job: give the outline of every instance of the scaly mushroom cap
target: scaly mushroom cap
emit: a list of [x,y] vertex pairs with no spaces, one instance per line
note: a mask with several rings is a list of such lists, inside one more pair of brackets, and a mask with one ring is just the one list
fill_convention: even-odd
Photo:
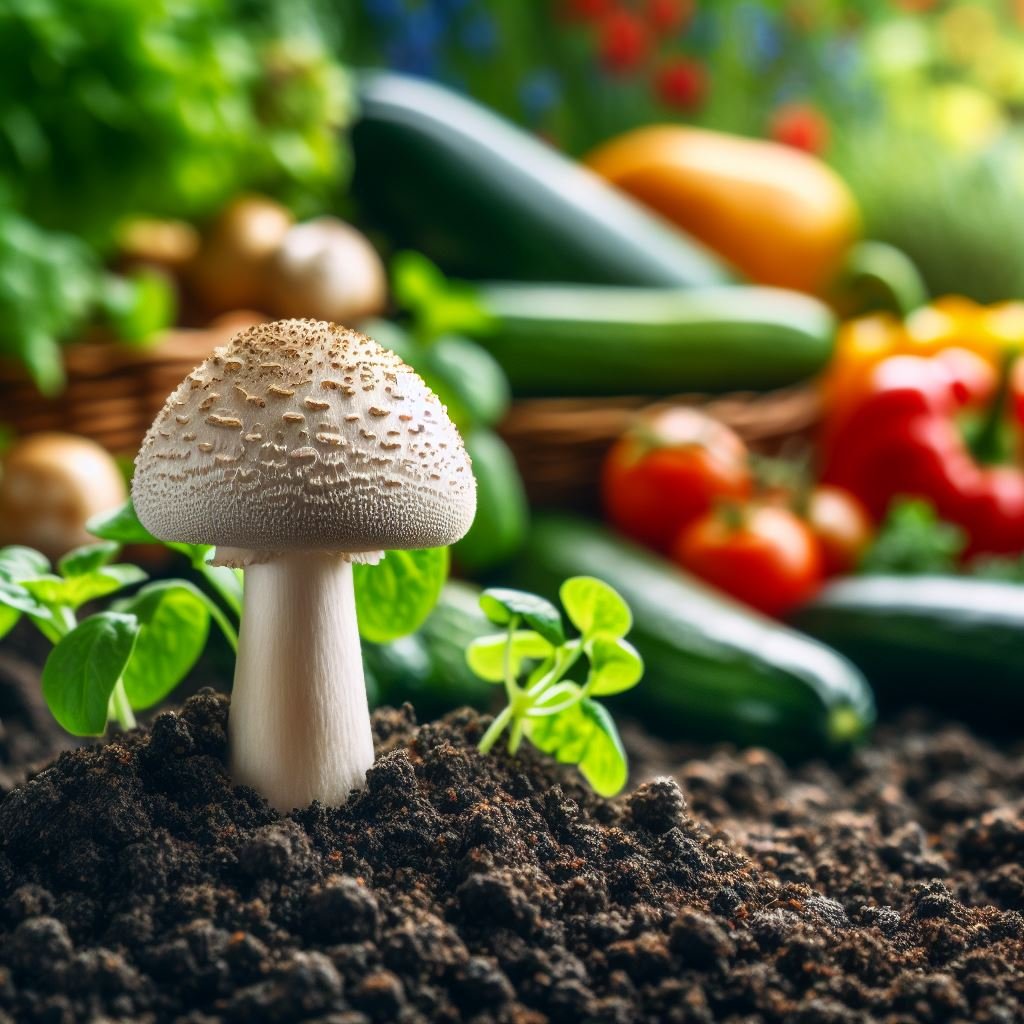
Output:
[[253,326],[219,349],[185,379],[168,400],[147,434],[136,461],[132,496],[139,519],[161,540],[266,552],[323,549],[344,553],[447,545],[461,538],[472,524],[476,503],[475,482],[462,440],[437,397],[408,365],[370,338],[346,328],[315,320],[289,320]]

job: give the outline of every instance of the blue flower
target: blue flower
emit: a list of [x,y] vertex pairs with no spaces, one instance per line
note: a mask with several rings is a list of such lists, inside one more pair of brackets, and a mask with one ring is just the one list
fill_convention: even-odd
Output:
[[397,20],[403,16],[404,10],[403,0],[363,0],[365,10],[370,17],[379,21],[390,21]]
[[558,102],[560,91],[558,78],[552,71],[543,69],[531,73],[522,82],[519,89],[519,99],[525,113],[530,120],[537,121]]
[[482,11],[473,15],[462,28],[460,35],[461,41],[466,50],[477,56],[488,56],[496,49],[498,39],[496,22],[490,14]]
[[748,53],[755,68],[762,68],[773,63],[783,54],[783,40],[775,19],[762,7],[754,3],[741,3],[735,10],[738,29],[744,42],[744,50]]

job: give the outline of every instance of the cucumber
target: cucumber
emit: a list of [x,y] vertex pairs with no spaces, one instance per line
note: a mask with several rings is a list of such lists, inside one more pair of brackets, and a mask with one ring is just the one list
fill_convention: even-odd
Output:
[[629,638],[645,660],[645,674],[638,687],[614,701],[642,717],[651,729],[677,738],[688,737],[768,747],[787,757],[842,752],[865,737],[874,721],[873,695],[863,676],[848,660],[817,642],[714,593],[659,558],[624,541],[603,528],[583,520],[560,517],[537,521],[512,583],[554,598],[562,580],[582,573],[603,579],[621,593],[632,609],[635,624]]
[[603,181],[597,175],[480,105],[441,86],[391,72],[368,72],[356,77],[359,115],[350,134],[355,161],[352,191],[364,219],[396,245],[422,251],[448,273],[456,276],[673,286],[703,285],[728,282],[732,276],[710,252]]
[[494,632],[495,628],[479,609],[479,589],[463,583],[448,582],[435,608],[418,632],[388,644],[363,643],[364,667],[371,704],[399,704],[410,700],[423,720],[463,705],[470,705],[482,710],[489,708],[501,694],[501,689],[480,679],[471,672],[465,660],[465,648],[473,639]]
[[794,613],[795,625],[843,652],[867,674],[882,701],[895,704],[917,701],[955,712],[958,717],[1019,728],[1019,716],[1024,710],[1024,585],[979,579],[937,576],[866,576],[837,582],[826,587],[814,601]]
[[523,545],[528,529],[529,509],[523,484],[514,457],[502,439],[491,430],[479,429],[465,435],[465,443],[477,484],[477,510],[473,524],[468,533],[451,548],[458,567],[470,574],[477,574],[501,565],[518,552]]
[[602,286],[507,284],[492,283],[478,288],[480,302],[493,319],[491,331],[478,337],[503,367],[516,395],[569,395],[650,394],[773,388],[803,380],[825,367],[833,352],[836,322],[831,310],[813,297],[781,289],[752,287],[646,289]]

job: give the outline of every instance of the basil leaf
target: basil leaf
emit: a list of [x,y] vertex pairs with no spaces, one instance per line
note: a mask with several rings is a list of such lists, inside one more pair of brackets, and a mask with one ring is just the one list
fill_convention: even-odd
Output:
[[[466,661],[473,673],[488,682],[503,682],[505,677],[505,653],[509,643],[508,633],[499,633],[472,640],[466,650]],[[518,630],[512,635],[509,665],[513,679],[519,676],[523,659],[545,659],[551,654],[553,645],[533,630]]]
[[560,589],[560,598],[569,618],[579,631],[588,639],[601,634],[618,639],[628,633],[632,625],[632,615],[627,604],[613,588],[599,579],[587,576],[579,576],[565,580]]
[[179,684],[192,668],[205,646],[209,632],[210,614],[204,595],[187,582],[172,580],[149,584],[123,605],[124,611],[135,616],[140,626],[133,654],[122,676],[129,702],[134,709],[143,710],[158,703]]
[[80,736],[101,736],[107,726],[109,697],[130,659],[139,631],[139,624],[134,616],[111,612],[103,612],[88,618],[63,638],[50,653],[43,670],[42,689],[45,700],[57,721],[69,733]]
[[63,577],[80,576],[92,572],[106,565],[117,553],[119,549],[119,543],[112,541],[106,540],[95,544],[87,545],[76,548],[64,555],[58,563],[58,570]]
[[377,643],[387,643],[416,631],[434,608],[448,575],[449,557],[447,548],[389,551],[378,565],[355,564],[354,569],[355,598],[359,629],[362,639]]
[[43,604],[28,590],[26,585],[14,583],[0,579],[0,605],[17,613],[25,612],[45,619],[52,617],[49,609]]
[[11,580],[15,581],[48,573],[51,567],[48,559],[38,551],[28,547],[17,545],[13,545],[0,549],[0,579]]
[[87,530],[95,536],[105,540],[117,541],[122,544],[156,544],[160,543],[143,525],[138,518],[130,499],[118,509],[92,518],[87,524]]
[[17,610],[5,604],[0,605],[0,638],[3,638],[17,624],[22,614]]
[[491,588],[484,591],[480,598],[480,606],[489,620],[499,625],[506,625],[516,616],[555,647],[565,643],[565,635],[560,612],[549,601],[533,594],[506,588]]
[[[584,697],[576,704],[559,713],[537,718],[527,718],[526,731],[532,743],[544,752],[551,754],[561,763],[575,764],[593,789],[601,796],[610,797],[621,791],[628,779],[628,765],[625,751],[611,716],[601,704]],[[558,698],[563,699],[571,693],[576,684],[560,684]]]
[[602,634],[588,644],[587,651],[591,665],[588,683],[591,693],[595,696],[607,696],[623,692],[638,684],[643,674],[644,668],[642,659],[633,646],[623,639],[613,639]]
[[75,609],[85,603],[114,593],[122,588],[148,579],[146,573],[136,566],[128,564],[111,565],[67,579],[53,575],[47,575],[23,582],[22,587],[43,603],[49,605],[62,605]]

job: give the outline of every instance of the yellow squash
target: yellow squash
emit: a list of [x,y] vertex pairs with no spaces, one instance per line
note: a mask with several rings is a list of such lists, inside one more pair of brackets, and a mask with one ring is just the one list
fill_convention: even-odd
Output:
[[624,134],[595,150],[585,161],[593,170],[716,251],[753,282],[824,294],[841,268],[848,249],[860,236],[860,216],[850,189],[830,168],[809,154],[779,144],[678,125],[650,126]]

